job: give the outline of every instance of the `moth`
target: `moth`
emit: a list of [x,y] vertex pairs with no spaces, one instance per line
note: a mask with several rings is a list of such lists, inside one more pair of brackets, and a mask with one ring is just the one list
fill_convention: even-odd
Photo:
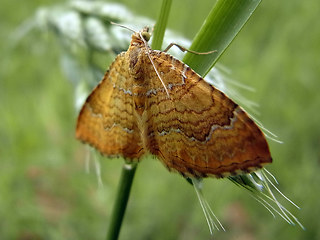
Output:
[[242,108],[220,91],[210,84],[184,63],[165,52],[152,50],[148,44],[150,34],[147,29],[133,33],[130,45],[127,51],[119,54],[111,65],[101,81],[94,89],[86,100],[79,114],[76,129],[76,138],[92,146],[104,155],[111,157],[123,157],[127,161],[139,161],[144,155],[151,154],[155,156],[171,171],[175,171],[187,177],[215,177],[219,178],[253,171],[262,167],[272,161],[268,145],[263,133],[250,117],[246,114]]

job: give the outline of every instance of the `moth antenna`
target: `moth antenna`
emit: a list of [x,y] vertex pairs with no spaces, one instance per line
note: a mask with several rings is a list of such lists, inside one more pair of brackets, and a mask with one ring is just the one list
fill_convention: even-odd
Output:
[[[170,96],[169,92],[167,88],[158,71],[151,57],[150,56],[149,51],[146,52],[149,59],[156,73],[162,84],[163,85],[168,97],[169,99],[170,97]],[[150,48],[147,42],[142,35],[140,31],[139,33],[140,37],[143,41],[145,45],[146,49],[150,49]]]
[[170,95],[166,86],[159,73],[154,64],[154,63],[149,54],[149,52],[147,52],[147,55],[152,64],[155,71],[162,84],[163,85],[168,97],[169,99],[170,97]]
[[136,31],[124,25],[121,25],[121,24],[110,21],[111,24],[114,25],[118,26],[133,32],[134,34]]

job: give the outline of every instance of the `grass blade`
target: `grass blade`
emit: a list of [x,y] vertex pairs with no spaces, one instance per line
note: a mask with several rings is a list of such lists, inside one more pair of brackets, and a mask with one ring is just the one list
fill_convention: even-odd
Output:
[[219,58],[239,32],[243,26],[247,21],[261,1],[262,0],[218,0],[212,9],[199,31],[196,35],[190,48],[191,50],[199,52],[207,52],[213,50],[217,50],[216,53],[205,55],[199,55],[190,53],[186,53],[185,57],[182,60],[198,73],[203,76],[207,74]]
[[154,28],[152,43],[151,44],[151,48],[155,50],[161,50],[162,45],[165,31],[167,24],[171,6],[172,2],[172,0],[163,0],[159,17]]

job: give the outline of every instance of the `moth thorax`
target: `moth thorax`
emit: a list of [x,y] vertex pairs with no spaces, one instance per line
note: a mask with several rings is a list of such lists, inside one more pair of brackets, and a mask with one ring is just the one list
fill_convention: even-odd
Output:
[[141,48],[135,47],[131,47],[131,50],[129,54],[129,72],[132,77],[136,80],[139,81],[140,79],[143,80],[144,72],[144,67],[143,69],[145,62],[144,63],[145,58],[145,55]]

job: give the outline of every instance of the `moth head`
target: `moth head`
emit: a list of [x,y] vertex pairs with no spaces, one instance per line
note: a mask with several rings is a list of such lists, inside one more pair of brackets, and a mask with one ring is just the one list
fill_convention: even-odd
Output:
[[144,27],[141,31],[141,36],[142,36],[144,40],[148,42],[149,41],[151,37],[151,33],[148,31],[150,30],[149,27],[145,26],[147,27]]

